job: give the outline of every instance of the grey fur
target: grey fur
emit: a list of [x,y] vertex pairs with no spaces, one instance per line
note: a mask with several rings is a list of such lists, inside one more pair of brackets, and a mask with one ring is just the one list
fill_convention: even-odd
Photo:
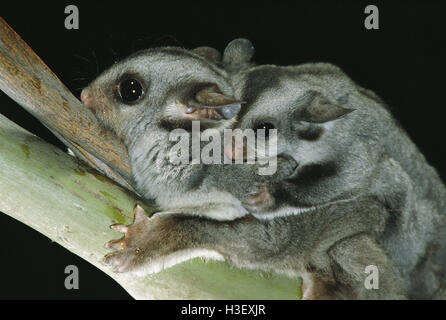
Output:
[[[235,87],[241,90],[237,93],[247,102],[241,113],[237,127],[246,128],[255,127],[254,123],[266,120],[275,123],[279,135],[278,155],[294,163],[297,168],[290,178],[273,183],[259,177],[256,185],[253,173],[246,173],[246,183],[239,183],[245,166],[239,166],[237,174],[226,176],[220,181],[243,201],[244,193],[249,195],[265,184],[275,200],[268,208],[251,208],[260,219],[263,214],[277,215],[283,207],[291,206],[297,209],[311,209],[301,214],[311,219],[325,204],[355,201],[376,201],[383,207],[378,212],[385,221],[372,237],[396,268],[407,288],[407,296],[411,298],[431,298],[440,296],[446,271],[446,190],[435,169],[431,167],[401,127],[396,122],[385,105],[375,94],[356,85],[338,68],[329,64],[302,64],[296,67],[260,66],[241,71],[235,78]],[[309,93],[318,94],[326,100],[325,108],[342,108],[355,111],[322,122],[302,117],[302,109],[308,109],[308,103],[301,100]],[[306,131],[322,131],[316,139],[298,139]],[[368,213],[365,205],[356,214],[360,217]],[[358,246],[357,240],[345,243],[348,248]],[[346,220],[349,229],[355,230],[355,222]],[[254,189],[247,192],[243,187],[251,185]],[[340,265],[346,268],[349,264],[344,258],[345,263]],[[301,227],[307,224],[304,218]],[[318,222],[324,225],[326,221],[322,220]],[[269,85],[263,83],[266,78]]]
[[[149,79],[160,77],[148,95],[150,99],[131,109],[113,103],[105,117],[98,115],[108,127],[114,130],[128,146],[137,190],[146,198],[156,200],[162,210],[170,211],[137,221],[123,239],[110,245],[124,242],[126,250],[108,255],[106,261],[120,271],[142,270],[157,263],[162,264],[175,253],[196,250],[212,250],[235,266],[304,276],[307,286],[307,298],[439,298],[444,290],[446,258],[445,222],[446,190],[438,175],[395,121],[384,104],[375,94],[356,85],[338,68],[329,64],[307,64],[294,67],[254,66],[249,62],[253,52],[245,41],[236,40],[224,53],[220,69],[210,60],[184,50],[170,48],[144,52],[114,67],[93,83],[90,90],[106,90],[124,69],[132,68]],[[172,145],[167,140],[167,131],[164,123],[166,106],[182,89],[190,90],[190,79],[216,84],[221,92],[246,103],[238,115],[237,121],[218,121],[211,124],[219,129],[226,127],[251,128],[259,120],[275,121],[279,129],[278,170],[273,176],[259,176],[255,174],[256,165],[171,166],[163,157]],[[246,212],[242,204],[264,186],[274,201],[263,207],[247,207],[256,218]],[[380,290],[364,290],[364,267],[369,264],[378,266],[380,273]]]
[[[168,158],[168,154],[177,141],[168,141],[171,130],[178,128],[190,129],[194,114],[187,115],[185,111],[188,107],[198,108],[198,112],[206,107],[214,108],[212,105],[202,105],[203,95],[196,92],[211,93],[212,100],[220,94],[225,95],[230,106],[237,106],[237,101],[231,98],[233,91],[228,73],[209,60],[209,50],[200,48],[194,52],[172,47],[141,51],[116,64],[95,79],[83,92],[84,100],[106,127],[116,133],[128,148],[133,172],[135,189],[146,199],[153,200],[164,210],[173,210],[180,208],[197,214],[202,211],[211,212],[210,206],[202,209],[201,203],[197,202],[197,193],[204,203],[219,202],[226,208],[236,203],[237,207],[233,211],[238,217],[246,212],[229,193],[218,192],[205,185],[198,193],[193,190],[196,185],[201,184],[207,172],[203,165],[173,165]],[[145,94],[137,103],[125,104],[116,97],[116,91],[122,78],[126,77],[137,78],[143,85]],[[219,130],[231,126],[235,119],[223,120],[200,119],[203,128],[215,127]],[[226,106],[217,104],[215,108],[224,108]],[[215,212],[222,212],[216,208]]]

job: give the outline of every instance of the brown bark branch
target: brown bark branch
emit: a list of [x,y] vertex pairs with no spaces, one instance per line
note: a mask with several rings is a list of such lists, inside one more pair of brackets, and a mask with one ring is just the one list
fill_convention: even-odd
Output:
[[0,16],[0,89],[38,119],[64,143],[80,158],[112,179],[127,188],[133,190],[130,185],[131,179],[131,168],[126,148],[112,133],[104,129],[94,116],[91,111],[80,103],[49,68],[5,21]]

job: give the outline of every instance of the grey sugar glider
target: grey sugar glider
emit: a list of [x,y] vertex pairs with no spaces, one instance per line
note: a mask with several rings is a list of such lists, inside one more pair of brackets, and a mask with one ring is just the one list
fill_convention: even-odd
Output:
[[[200,120],[201,129],[212,128],[219,130],[230,127],[241,107],[241,102],[233,97],[233,90],[228,72],[217,66],[216,61],[220,59],[218,51],[208,47],[201,47],[191,50],[173,47],[150,49],[138,52],[109,68],[81,92],[81,99],[96,115],[105,127],[113,131],[127,146],[132,167],[135,188],[141,196],[149,200],[154,200],[163,211],[189,207],[190,212],[206,211],[208,215],[214,212],[217,219],[222,210],[201,207],[197,202],[194,186],[201,181],[206,171],[203,165],[175,165],[168,158],[170,150],[178,142],[169,140],[171,130],[182,128],[190,131],[192,120]],[[228,193],[207,190],[200,193],[203,202],[220,202],[226,209],[225,215],[240,216],[246,213],[239,201]],[[232,214],[228,211],[233,206]]]
[[[278,142],[278,173],[270,177],[252,176],[252,166],[217,166],[204,175],[214,175],[214,183],[222,190],[228,190],[228,203],[237,209],[242,203],[253,215],[231,215],[223,221],[213,213],[208,218],[177,213],[157,214],[148,219],[139,206],[135,210],[135,223],[131,226],[116,225],[115,229],[125,233],[125,239],[110,242],[109,247],[122,250],[105,258],[118,271],[134,271],[143,274],[153,272],[196,256],[223,259],[239,267],[301,275],[304,279],[305,298],[405,298],[431,298],[439,290],[445,264],[444,223],[444,187],[437,175],[374,94],[355,85],[337,68],[327,64],[310,64],[297,67],[249,66],[246,42],[232,44],[225,53],[222,64],[230,76],[236,89],[234,101],[247,101],[246,105],[238,115],[238,122],[223,123],[223,126],[254,127],[253,119],[262,123],[280,120],[279,134],[286,136]],[[380,290],[364,289],[364,267],[369,264],[376,265],[380,271]],[[197,173],[199,178],[186,187],[196,187],[204,173]],[[283,179],[282,171],[292,169],[289,179]],[[111,122],[107,123],[117,132],[123,132]],[[228,58],[229,52],[236,52],[233,58]],[[133,143],[131,135],[123,139]],[[268,118],[262,117],[269,108]],[[271,108],[277,111],[271,116]]]
[[[327,251],[333,262],[352,275],[359,274],[364,265],[352,263],[353,257],[373,265],[372,259],[388,262],[377,269],[387,270],[388,281],[379,297],[444,298],[446,269],[446,190],[435,169],[431,167],[404,131],[392,116],[382,100],[372,92],[358,86],[337,67],[329,64],[317,63],[292,67],[256,66],[242,70],[232,77],[237,97],[246,101],[234,126],[244,129],[260,127],[277,128],[277,154],[282,163],[291,163],[284,168],[296,167],[294,171],[286,180],[255,176],[246,165],[227,169],[220,183],[222,190],[230,189],[256,218],[265,220],[296,215],[301,216],[298,226],[305,227],[310,226],[308,235],[311,240],[311,232],[319,230],[316,223],[342,234],[345,230],[329,225],[330,219],[314,220],[314,216],[332,207],[341,208],[341,220],[352,234],[339,242],[328,236],[333,246]],[[374,210],[376,221],[365,222],[370,213],[368,208],[376,205],[379,209]],[[356,206],[356,222],[348,218],[352,206]],[[374,249],[352,252],[348,248],[365,248],[373,243]],[[323,233],[312,243],[316,246],[324,238]],[[333,277],[338,284],[345,284],[338,275]],[[381,253],[375,256],[368,254],[374,250]],[[350,288],[362,289],[352,283]],[[362,229],[362,223],[368,224],[368,228]],[[365,297],[361,294],[347,297]],[[245,186],[252,186],[252,190],[246,190]]]

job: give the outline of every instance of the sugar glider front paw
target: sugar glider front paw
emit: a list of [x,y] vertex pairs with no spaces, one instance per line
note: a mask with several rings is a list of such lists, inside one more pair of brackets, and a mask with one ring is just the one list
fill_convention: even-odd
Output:
[[118,240],[113,240],[105,244],[107,248],[117,250],[104,256],[103,262],[107,265],[111,266],[114,272],[122,272],[133,271],[157,256],[162,246],[161,240],[163,233],[168,231],[162,225],[160,216],[155,215],[150,218],[146,215],[144,210],[141,206],[137,205],[134,210],[134,219],[133,224],[128,226],[117,224],[110,226],[113,230],[124,233],[124,237]]

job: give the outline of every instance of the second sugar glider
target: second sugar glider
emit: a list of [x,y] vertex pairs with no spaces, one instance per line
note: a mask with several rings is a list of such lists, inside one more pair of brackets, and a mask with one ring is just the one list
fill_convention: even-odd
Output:
[[[233,170],[235,174],[230,174],[227,169],[221,181],[222,189],[228,189],[242,201],[247,209],[258,219],[267,220],[296,215],[301,216],[300,226],[317,232],[319,225],[327,225],[325,230],[343,233],[342,228],[332,227],[323,219],[316,221],[314,217],[330,208],[338,208],[345,227],[353,232],[351,236],[337,242],[332,242],[332,247],[326,252],[337,252],[336,265],[357,275],[364,267],[351,262],[354,257],[374,265],[373,260],[389,262],[378,267],[381,276],[386,275],[388,283],[379,289],[383,298],[396,296],[423,299],[444,298],[446,273],[446,189],[437,172],[427,161],[394,118],[385,104],[376,94],[355,84],[340,68],[329,64],[317,63],[290,67],[264,66],[253,67],[235,76],[234,87],[243,89],[237,93],[246,103],[234,125],[242,129],[261,127],[277,129],[277,158],[296,164],[294,172],[286,179],[265,178],[253,175],[243,166]],[[366,243],[373,243],[377,253],[381,252],[380,257],[370,255],[368,250],[349,251],[348,248],[359,248]],[[356,217],[361,223],[350,220],[343,212],[347,212],[360,203],[364,203],[364,207],[357,207]],[[368,208],[376,205],[381,208],[374,213],[374,217],[382,222],[368,220]],[[227,152],[237,159],[237,153],[230,147]],[[362,232],[361,222],[370,225]],[[249,183],[240,183],[244,176]],[[239,186],[251,186],[251,191]],[[344,248],[339,250],[338,244],[343,244]],[[325,238],[321,232],[319,241]],[[238,152],[242,157],[246,152]]]

